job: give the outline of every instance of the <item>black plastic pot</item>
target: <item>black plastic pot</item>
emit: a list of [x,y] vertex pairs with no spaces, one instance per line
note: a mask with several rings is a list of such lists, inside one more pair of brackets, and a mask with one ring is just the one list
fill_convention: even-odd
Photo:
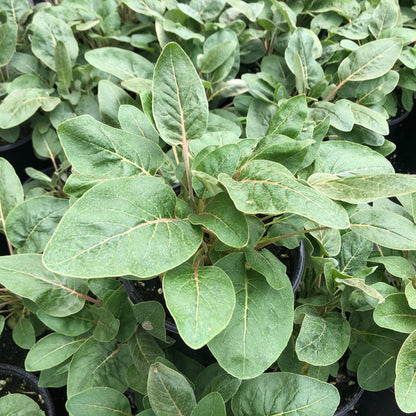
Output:
[[405,413],[401,411],[396,402],[393,387],[382,391],[376,392],[363,391],[364,393],[356,405],[356,413],[351,413],[351,415],[360,416],[415,416],[416,413]]
[[[22,368],[8,364],[0,364],[0,378],[3,379],[10,377],[18,381],[19,386],[16,391],[8,390],[7,385],[0,390],[0,397],[1,397],[9,393],[17,393],[24,394],[33,399],[40,395],[42,399],[42,403],[40,403],[36,400],[44,412],[46,416],[55,416],[55,411],[53,401],[50,394],[47,389],[38,387],[38,378],[32,373],[26,371]],[[26,392],[30,392],[30,394],[24,393]]]
[[360,388],[359,387],[357,391],[355,394],[349,402],[341,408],[336,411],[334,415],[335,416],[348,416],[357,415],[356,410],[355,408],[357,404],[362,396],[364,392],[364,390]]
[[386,137],[396,145],[396,149],[392,154],[388,156],[389,161],[391,162],[397,173],[405,173],[416,174],[416,160],[415,156],[416,152],[416,107],[411,112],[407,112],[396,118],[389,121],[390,134]]
[[43,169],[50,165],[50,160],[41,160],[37,158],[34,152],[30,135],[20,139],[13,143],[0,146],[0,156],[8,160],[14,168],[19,178],[23,181],[28,178],[25,172],[25,167],[32,167],[39,170]]

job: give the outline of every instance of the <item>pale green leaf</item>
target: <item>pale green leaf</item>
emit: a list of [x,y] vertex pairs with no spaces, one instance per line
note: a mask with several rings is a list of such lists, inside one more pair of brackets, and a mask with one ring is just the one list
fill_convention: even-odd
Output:
[[7,22],[0,25],[0,67],[8,64],[16,51],[17,34],[18,30],[18,25],[14,22]]

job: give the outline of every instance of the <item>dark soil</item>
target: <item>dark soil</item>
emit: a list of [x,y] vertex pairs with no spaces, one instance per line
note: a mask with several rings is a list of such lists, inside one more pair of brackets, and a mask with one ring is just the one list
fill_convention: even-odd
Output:
[[15,365],[20,367],[24,367],[24,363],[27,353],[27,351],[21,348],[15,344],[12,338],[12,331],[6,324],[1,334],[0,339],[0,363]]

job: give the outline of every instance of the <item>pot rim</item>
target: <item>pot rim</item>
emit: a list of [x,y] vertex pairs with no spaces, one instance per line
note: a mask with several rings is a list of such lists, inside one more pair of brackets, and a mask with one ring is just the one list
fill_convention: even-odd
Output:
[[0,153],[3,152],[5,152],[16,148],[20,146],[25,144],[31,140],[31,136],[29,135],[26,136],[21,138],[20,138],[15,142],[14,143],[10,143],[0,146]]
[[44,402],[46,409],[46,416],[55,416],[55,410],[53,400],[49,391],[45,388],[38,386],[39,379],[36,375],[32,373],[27,371],[21,367],[16,366],[10,364],[0,363],[0,371],[9,373],[18,377],[22,379],[26,379],[31,385],[35,387],[38,392],[39,392],[44,400]]

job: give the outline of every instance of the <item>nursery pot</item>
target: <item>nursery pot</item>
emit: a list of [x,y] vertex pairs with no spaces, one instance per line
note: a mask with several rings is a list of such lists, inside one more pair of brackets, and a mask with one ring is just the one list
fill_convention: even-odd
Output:
[[416,120],[415,122],[416,114],[416,107],[411,112],[404,113],[400,117],[390,120],[389,123],[390,132],[386,139],[391,141],[396,145],[396,149],[392,154],[388,156],[389,161],[391,162],[397,173],[408,173],[412,174],[416,173],[416,162],[414,157],[416,150],[415,134]]
[[52,399],[47,389],[38,387],[38,378],[32,373],[25,371],[23,368],[7,364],[0,364],[0,380],[7,382],[0,391],[0,398],[10,393],[18,393],[26,395],[37,402],[40,407],[45,413],[46,416],[54,416],[55,412]]
[[340,408],[335,412],[334,416],[348,416],[357,415],[356,411],[352,409],[354,409],[362,396],[364,392],[365,391],[357,386],[358,388],[354,395],[351,398],[345,405]]
[[[167,317],[171,316],[170,315],[165,303],[162,290],[160,279],[157,277],[153,279],[143,281],[137,280],[121,279],[124,287],[131,301],[134,303],[150,300],[156,300],[164,306]],[[302,278],[305,262],[305,250],[303,242],[302,240],[299,246],[293,250],[289,250],[284,247],[272,246],[266,247],[271,251],[284,263],[291,272],[289,276],[292,284],[293,291],[295,291],[299,285]],[[178,334],[178,330],[172,318],[166,320],[165,325],[167,331],[174,334]]]

